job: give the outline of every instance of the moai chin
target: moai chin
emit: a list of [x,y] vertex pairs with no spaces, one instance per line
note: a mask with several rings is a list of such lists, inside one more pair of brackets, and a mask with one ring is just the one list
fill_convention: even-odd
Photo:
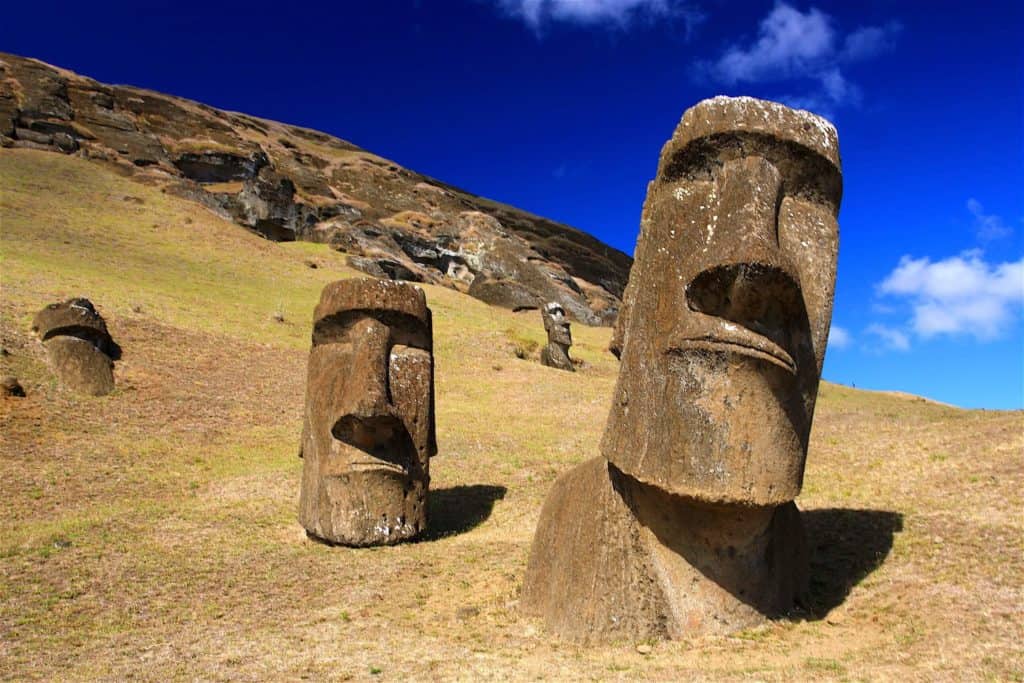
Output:
[[113,340],[102,317],[87,298],[73,298],[64,302],[51,304],[37,313],[33,320],[32,329],[44,344],[49,360],[61,382],[76,392],[96,396],[108,394],[115,388],[113,369],[113,361],[120,358],[120,348]]
[[542,616],[550,629],[574,640],[602,640],[619,637],[677,637],[742,629],[790,610],[806,584],[807,554],[799,513],[793,501],[801,487],[810,429],[831,317],[838,244],[837,216],[842,186],[837,136],[829,122],[810,113],[755,99],[718,97],[690,108],[661,152],[657,175],[648,187],[635,259],[611,346],[621,359],[620,371],[599,456],[558,478],[542,510],[523,590],[525,611]]
[[568,350],[572,345],[572,339],[570,329],[570,324],[565,314],[564,308],[559,303],[551,302],[544,305],[541,309],[543,324],[548,337],[548,342],[541,352],[541,363],[547,366],[569,371],[576,371],[573,363],[568,354]]
[[411,285],[386,280],[354,279],[332,282],[325,287],[315,311],[308,373],[301,455],[304,461],[300,497],[299,521],[311,536],[330,543],[358,546],[391,544],[416,537],[426,528],[430,457],[436,453],[431,315],[423,291]]

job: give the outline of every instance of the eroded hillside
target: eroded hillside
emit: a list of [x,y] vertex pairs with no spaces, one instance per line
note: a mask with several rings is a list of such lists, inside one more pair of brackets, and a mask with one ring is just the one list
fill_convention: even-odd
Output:
[[326,243],[349,254],[349,266],[376,276],[443,285],[510,309],[532,309],[547,301],[558,301],[579,322],[608,325],[615,318],[632,260],[627,255],[578,230],[475,195],[407,169],[345,141],[320,132],[216,109],[196,102],[131,87],[106,85],[36,60],[0,53],[0,146],[43,150],[79,156],[210,208],[219,214],[272,240],[304,240]]
[[[0,401],[0,680],[608,680],[1019,680],[1024,673],[1020,644],[1024,636],[1023,412],[962,410],[917,399],[823,384],[800,499],[811,548],[811,600],[804,611],[737,635],[583,648],[554,639],[519,611],[519,592],[540,508],[557,475],[596,455],[619,365],[607,350],[609,328],[575,326],[573,355],[585,363],[573,375],[539,365],[536,348],[545,339],[539,313],[497,309],[444,286],[423,285],[434,317],[438,456],[432,460],[428,536],[420,543],[373,549],[331,548],[308,540],[296,518],[301,465],[297,456],[313,307],[325,282],[360,274],[347,268],[345,255],[318,243],[271,243],[179,197],[82,159],[27,149],[0,149],[0,374],[16,374],[28,396]],[[33,315],[45,304],[78,295],[92,298],[122,350],[115,392],[99,399],[73,394],[55,380],[41,343],[30,332]]]

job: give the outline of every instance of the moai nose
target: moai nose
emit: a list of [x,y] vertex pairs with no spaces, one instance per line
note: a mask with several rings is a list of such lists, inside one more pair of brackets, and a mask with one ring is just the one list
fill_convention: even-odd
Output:
[[775,265],[779,246],[778,231],[778,217],[782,198],[783,182],[779,170],[764,157],[752,156],[726,162],[719,174],[717,184],[718,203],[717,222],[721,239],[715,242],[730,246],[734,251],[728,261],[734,263],[759,263],[763,265]]
[[344,384],[343,395],[336,405],[336,421],[346,416],[364,419],[391,414],[391,403],[388,388],[388,355],[390,347],[390,328],[376,319],[366,318],[355,325],[350,332],[349,339],[352,345],[351,367],[348,379]]
[[718,197],[716,228],[709,242],[707,267],[692,278],[686,289],[687,303],[691,310],[737,324],[767,339],[786,351],[792,346],[790,337],[793,326],[799,322],[804,310],[798,272],[779,245],[779,211],[783,195],[783,180],[777,168],[763,157],[748,157],[726,162],[718,175],[716,191]]

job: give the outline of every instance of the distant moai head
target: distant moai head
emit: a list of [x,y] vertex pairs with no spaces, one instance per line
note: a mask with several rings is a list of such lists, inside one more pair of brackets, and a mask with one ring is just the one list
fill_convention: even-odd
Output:
[[572,340],[570,328],[570,323],[565,314],[564,308],[559,304],[555,302],[551,302],[544,305],[541,310],[544,327],[547,333],[549,343],[553,343],[569,347],[572,345]]
[[74,391],[97,396],[110,393],[114,388],[113,361],[120,358],[120,348],[113,340],[102,317],[87,298],[73,298],[64,302],[51,304],[37,313],[33,320],[32,328],[46,347],[49,360],[60,380]]
[[389,544],[414,537],[426,528],[426,501],[429,482],[429,458],[436,453],[433,382],[432,325],[423,290],[407,284],[375,279],[354,279],[328,283],[315,310],[308,374],[302,449],[304,464],[300,504],[300,521],[311,535],[330,542],[357,546]]
[[555,302],[548,302],[541,307],[542,320],[548,337],[548,343],[541,351],[540,358],[542,365],[568,371],[575,372],[575,367],[572,360],[568,354],[568,350],[572,344],[570,324],[561,305]]
[[661,153],[657,175],[648,187],[635,258],[612,348],[621,351],[621,368],[601,449],[606,458],[627,475],[670,492],[710,502],[774,505],[794,499],[801,487],[810,428],[831,318],[838,243],[837,215],[843,186],[836,129],[816,115],[756,99],[718,97],[689,108]]

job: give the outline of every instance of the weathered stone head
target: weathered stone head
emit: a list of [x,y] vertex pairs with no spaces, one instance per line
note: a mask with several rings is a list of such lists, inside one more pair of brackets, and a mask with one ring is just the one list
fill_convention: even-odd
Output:
[[113,361],[120,358],[120,349],[110,336],[104,320],[89,300],[84,298],[73,298],[61,303],[51,304],[37,313],[33,321],[32,328],[45,345],[50,362],[61,381],[77,392],[98,396],[110,393],[114,388]]
[[838,242],[837,216],[842,188],[837,138],[834,128],[818,116],[756,99],[719,97],[690,108],[661,152],[657,175],[648,190],[635,259],[613,347],[621,344],[621,368],[602,445],[603,455],[621,471],[646,484],[703,501],[771,505],[792,500],[800,490],[812,416],[831,317]]
[[304,459],[299,518],[310,535],[330,542],[356,546],[391,544],[414,537],[425,529],[430,457],[436,452],[434,417],[432,337],[431,315],[422,290],[411,285],[384,280],[356,279],[333,282],[325,287],[314,315],[301,454]]
[[570,324],[562,306],[554,301],[541,306],[541,313],[544,327],[548,337],[548,343],[541,353],[541,361],[543,365],[570,371],[575,371],[572,361],[568,354],[568,350],[572,343]]
[[542,509],[521,594],[523,610],[542,617],[552,631],[579,640],[686,636],[744,629],[791,610],[807,586],[808,554],[800,514],[793,500],[800,490],[810,427],[830,321],[838,239],[836,217],[841,191],[837,137],[832,125],[812,114],[749,98],[714,98],[689,109],[663,149],[656,178],[649,187],[633,266],[610,347],[622,361],[599,456],[565,473],[555,483]]

